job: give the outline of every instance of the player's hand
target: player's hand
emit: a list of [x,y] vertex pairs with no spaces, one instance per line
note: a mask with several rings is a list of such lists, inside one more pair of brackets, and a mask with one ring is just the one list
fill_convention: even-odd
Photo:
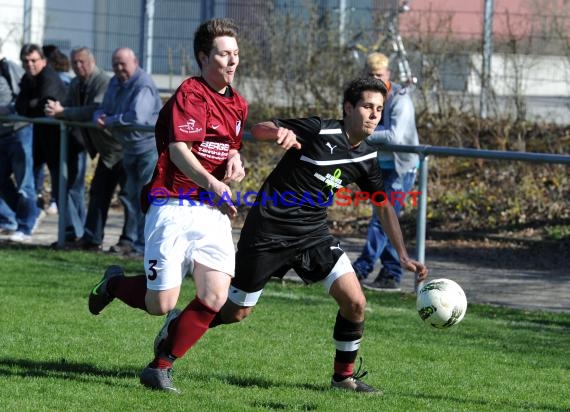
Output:
[[297,137],[294,132],[288,129],[281,127],[279,127],[277,131],[277,138],[275,142],[279,145],[285,150],[289,150],[290,148],[301,149],[301,144],[297,141]]
[[232,157],[229,158],[227,163],[225,176],[223,177],[223,183],[238,182],[242,181],[245,176],[245,171],[244,164],[239,153],[235,153]]
[[232,218],[237,216],[237,208],[233,204],[231,199],[232,195],[231,189],[224,183],[217,180],[210,184],[209,191],[215,195],[215,199],[214,203],[218,206],[221,212],[227,215]]
[[424,283],[428,276],[429,271],[427,267],[423,264],[417,261],[408,258],[404,258],[400,260],[401,266],[411,271],[415,272],[414,289],[417,293]]
[[406,257],[400,259],[401,266],[408,270],[416,273],[416,277],[418,281],[422,281],[426,279],[429,272],[427,267],[423,264],[419,262]]

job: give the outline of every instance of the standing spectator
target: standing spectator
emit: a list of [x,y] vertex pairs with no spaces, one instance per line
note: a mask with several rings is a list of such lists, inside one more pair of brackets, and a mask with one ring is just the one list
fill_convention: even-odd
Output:
[[57,72],[60,78],[66,87],[69,87],[72,77],[69,72],[70,70],[70,61],[66,54],[61,51],[57,46],[53,45],[44,45],[42,49],[49,65]]
[[[32,126],[26,123],[0,123],[0,223],[3,229],[14,231],[9,240],[16,242],[29,242],[36,223],[41,217],[36,204],[35,188],[33,179],[32,134]],[[19,92],[19,82],[24,73],[22,67],[4,58],[0,58],[0,114],[14,114],[14,101]]]
[[[45,45],[41,47],[48,63],[58,74],[65,86],[67,91],[72,78],[69,73],[70,67],[69,58],[54,45]],[[44,209],[44,202],[43,198],[45,175],[45,164],[36,166],[35,174],[36,188],[38,195],[38,202]],[[70,190],[76,193],[80,191],[79,195],[84,194],[84,186],[84,178],[86,166],[86,158],[85,154],[81,153],[79,159],[78,174],[84,176],[76,178],[76,185],[79,187],[72,187]],[[47,214],[54,215],[58,213],[56,200],[58,196],[52,185],[49,204],[45,210]]]
[[121,143],[123,147],[123,165],[126,175],[126,180],[124,188],[125,226],[124,235],[119,241],[117,245],[111,247],[110,252],[125,254],[142,254],[144,247],[144,215],[141,209],[140,200],[140,195],[144,185],[150,181],[158,157],[154,132],[150,132],[135,130],[126,130],[120,126],[147,125],[155,125],[160,110],[162,105],[158,90],[152,78],[140,68],[136,54],[129,48],[123,47],[115,50],[112,57],[112,64],[115,75],[111,79],[100,109],[94,113],[94,120],[102,128],[108,129]]
[[[104,230],[111,201],[118,184],[122,190],[126,178],[122,163],[122,148],[117,139],[107,130],[88,128],[74,128],[72,132],[74,137],[81,140],[92,158],[99,154],[97,165],[91,183],[89,195],[89,203],[83,236],[77,244],[72,246],[86,250],[101,250],[104,236]],[[92,51],[85,46],[72,50],[71,55],[72,66],[76,76],[71,82],[65,102],[48,100],[44,110],[47,116],[82,122],[91,121],[94,113],[101,103],[109,82],[110,77],[97,66]],[[125,223],[121,237],[125,238]]]
[[[146,242],[144,263],[147,275],[125,277],[120,266],[110,266],[102,279],[89,296],[89,311],[97,315],[116,297],[130,306],[158,315],[171,311],[167,319],[171,319],[180,312],[173,309],[177,302],[184,278],[190,270],[196,284],[196,295],[180,314],[180,331],[172,339],[180,349],[200,339],[206,331],[209,321],[225,302],[234,267],[234,247],[229,218],[224,214],[235,215],[238,211],[232,206],[221,210],[199,202],[201,195],[232,196],[228,183],[242,180],[245,173],[239,153],[248,109],[246,102],[231,85],[239,63],[239,51],[237,41],[237,27],[228,19],[213,19],[200,25],[194,36],[194,54],[202,75],[185,80],[161,111],[156,128],[156,141],[160,156],[151,183],[145,187],[144,198],[151,203],[146,214]],[[170,380],[169,369],[154,363],[143,370],[140,380],[143,385],[155,389],[176,391]],[[189,200],[197,203],[191,207]]]
[[[21,82],[21,90],[16,100],[16,110],[21,115],[31,117],[44,117],[44,107],[48,99],[55,100],[64,100],[66,91],[65,86],[54,69],[48,65],[42,50],[37,44],[25,44],[21,50],[20,57],[26,73]],[[47,163],[54,192],[59,194],[60,142],[60,129],[58,125],[33,124],[33,145],[34,167]],[[83,236],[84,217],[80,211],[85,210],[84,199],[78,199],[68,195],[66,199],[66,207],[67,213],[65,217],[66,229],[66,240],[75,240]],[[68,149],[68,178],[67,187],[63,190],[69,191],[76,183],[76,179],[81,179],[79,155],[83,148],[70,138]]]
[[[71,200],[71,207],[77,208],[76,213],[81,221],[85,222],[86,213],[85,202],[85,179],[87,164],[87,155],[83,140],[77,129],[70,129],[75,131],[71,136],[76,139],[69,141],[77,152],[77,166],[76,164],[77,175],[68,190],[68,195]],[[58,74],[66,88],[66,95],[69,95],[69,89],[72,79],[69,73],[70,67],[70,62],[68,57],[56,46],[52,45],[42,46],[48,63]],[[50,204],[46,210],[47,214],[57,214],[58,212],[55,200],[58,196],[57,192],[52,191]]]
[[[386,143],[408,145],[419,145],[419,140],[415,122],[415,112],[413,103],[407,88],[390,81],[389,59],[382,53],[372,53],[367,57],[366,70],[368,75],[384,81],[388,89],[388,95],[381,122],[375,131],[367,140],[370,144],[377,145]],[[353,264],[359,280],[364,281],[373,270],[375,263],[380,259],[382,267],[376,279],[371,283],[362,283],[363,287],[374,290],[391,291],[399,291],[403,274],[398,254],[388,237],[373,207],[371,220],[368,229],[366,242],[360,255]],[[417,154],[400,152],[379,152],[378,161],[384,182],[384,190],[390,202],[393,192],[408,193],[414,184],[419,159]],[[396,200],[392,202],[395,211],[398,216],[403,208],[403,201]]]
[[[19,90],[19,81],[24,72],[22,68],[16,65],[0,55],[0,114],[12,114],[13,110],[13,101]],[[2,195],[2,191],[0,188],[0,234],[5,235],[12,235],[17,229],[17,225],[15,213],[12,209],[6,202]],[[2,123],[0,126],[0,144],[3,144],[4,138],[14,133],[14,125],[9,123]],[[0,181],[2,185],[8,181],[2,177]],[[11,80],[14,76],[15,80]],[[31,139],[30,141],[30,149],[31,147]]]

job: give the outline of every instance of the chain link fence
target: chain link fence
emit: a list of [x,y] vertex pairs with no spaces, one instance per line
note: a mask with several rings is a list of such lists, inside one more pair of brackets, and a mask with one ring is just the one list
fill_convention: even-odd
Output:
[[[182,78],[197,72],[193,54],[193,34],[200,22],[212,17],[232,17],[241,26],[244,39],[242,78],[273,80],[271,74],[299,81],[297,73],[315,72],[327,84],[335,85],[361,70],[364,53],[377,50],[394,57],[394,75],[398,75],[400,56],[393,54],[392,25],[398,29],[408,52],[409,62],[424,100],[442,104],[441,95],[452,95],[455,104],[466,104],[468,96],[479,94],[483,24],[483,2],[454,2],[418,0],[403,2],[396,0],[272,0],[146,0],[69,2],[62,0],[35,1],[31,0],[0,0],[1,16],[0,44],[14,52],[24,42],[58,45],[67,54],[74,46],[84,45],[93,49],[99,65],[106,70],[111,70],[111,52],[118,47],[127,46],[135,50],[144,69],[158,76]],[[523,116],[534,98],[550,99],[556,108],[568,103],[570,68],[570,5],[567,0],[509,0],[496,3],[494,14],[494,56],[492,88],[495,96],[501,99],[509,97],[517,116]],[[176,88],[177,81],[161,82],[163,89]],[[395,13],[403,4],[410,10],[405,13]],[[331,69],[324,72],[320,59]],[[271,70],[285,65],[288,71]]]

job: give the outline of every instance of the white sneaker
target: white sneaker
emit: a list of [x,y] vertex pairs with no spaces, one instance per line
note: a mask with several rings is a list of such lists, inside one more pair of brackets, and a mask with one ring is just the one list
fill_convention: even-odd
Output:
[[32,237],[31,235],[27,235],[20,231],[16,231],[9,239],[11,242],[22,243],[26,243],[31,241]]
[[50,215],[54,215],[58,214],[58,210],[56,202],[54,202],[52,201],[49,205],[47,209],[46,208],[46,213]]
[[40,210],[40,212],[37,217],[31,232],[32,234],[36,232],[40,224],[45,217],[46,216],[46,212],[44,210]]

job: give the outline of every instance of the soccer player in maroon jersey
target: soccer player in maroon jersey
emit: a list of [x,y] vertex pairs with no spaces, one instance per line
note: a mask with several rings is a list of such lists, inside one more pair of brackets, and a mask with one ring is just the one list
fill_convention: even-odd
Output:
[[[142,195],[143,208],[146,212],[144,264],[146,275],[125,277],[121,266],[112,266],[107,269],[103,278],[93,289],[89,298],[89,310],[97,316],[115,297],[132,307],[141,309],[153,315],[168,314],[166,323],[155,342],[155,358],[141,373],[140,380],[143,385],[155,389],[177,392],[171,380],[172,362],[186,353],[206,332],[210,323],[226,301],[229,285],[234,272],[235,253],[229,217],[237,215],[237,209],[229,202],[224,202],[218,209],[201,200],[204,194],[227,198],[231,197],[230,182],[240,182],[246,174],[239,153],[248,109],[247,102],[231,86],[239,63],[238,30],[234,23],[227,19],[213,19],[200,25],[194,36],[194,53],[202,75],[185,80],[161,110],[156,125],[156,141],[159,157],[151,182],[144,189]],[[181,311],[175,309],[179,295],[182,281],[188,272],[192,273],[196,287],[196,297]],[[169,344],[167,355],[158,356],[164,352],[161,347],[167,336]]]

